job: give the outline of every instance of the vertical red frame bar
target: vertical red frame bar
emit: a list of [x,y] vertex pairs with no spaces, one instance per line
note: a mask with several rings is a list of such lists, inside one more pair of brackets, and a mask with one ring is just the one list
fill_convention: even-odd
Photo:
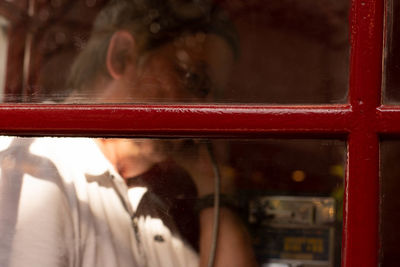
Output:
[[348,140],[348,157],[345,188],[345,202],[344,213],[342,266],[346,267],[355,266],[378,266],[379,262],[379,137],[377,131],[376,111],[380,103],[382,67],[383,20],[384,16],[384,0],[353,0],[351,14],[351,62],[349,99],[352,109],[352,124]]

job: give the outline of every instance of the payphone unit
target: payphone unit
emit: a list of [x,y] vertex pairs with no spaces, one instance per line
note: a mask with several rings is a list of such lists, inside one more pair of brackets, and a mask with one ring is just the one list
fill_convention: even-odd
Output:
[[250,202],[249,211],[249,222],[251,226],[255,252],[259,262],[264,267],[334,267],[334,243],[336,210],[335,203],[335,199],[331,197],[305,197],[283,196],[260,196],[255,198]]

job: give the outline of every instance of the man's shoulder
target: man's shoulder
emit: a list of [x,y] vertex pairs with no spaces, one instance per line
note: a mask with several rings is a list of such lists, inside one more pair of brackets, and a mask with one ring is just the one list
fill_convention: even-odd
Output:
[[0,137],[0,168],[9,170],[14,173],[21,170],[24,173],[33,173],[35,177],[39,176],[44,177],[51,175],[56,171],[64,177],[79,173],[87,173],[98,174],[103,173],[107,162],[94,140],[89,138],[66,138],[44,137],[36,138]]
[[99,175],[109,171],[111,167],[111,165],[99,148],[94,139],[90,138],[37,138],[30,149],[33,154],[50,159],[61,171],[65,170],[69,173],[73,172],[82,174],[83,173],[91,175]]
[[89,138],[81,138],[59,137],[39,137],[35,138],[31,137],[20,137],[0,136],[0,152],[8,152],[22,150],[35,154],[36,153],[46,153],[50,152],[54,150],[61,151],[58,149],[69,151],[73,151],[83,146],[87,148],[89,146],[95,146],[93,139]]

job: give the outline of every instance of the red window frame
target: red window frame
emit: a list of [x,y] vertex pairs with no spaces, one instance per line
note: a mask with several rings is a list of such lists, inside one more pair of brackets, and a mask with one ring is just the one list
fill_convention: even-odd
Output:
[[385,134],[400,134],[400,106],[381,105],[382,56],[384,21],[384,0],[352,0],[350,24],[351,30],[351,50],[349,96],[348,104],[338,105],[284,106],[258,105],[100,105],[72,105],[6,104],[0,105],[0,133],[8,135],[73,135],[100,136],[205,137],[244,137],[248,138],[292,136],[298,138],[331,137],[347,139],[347,166],[346,170],[342,254],[342,266],[377,266],[379,259],[379,138]]

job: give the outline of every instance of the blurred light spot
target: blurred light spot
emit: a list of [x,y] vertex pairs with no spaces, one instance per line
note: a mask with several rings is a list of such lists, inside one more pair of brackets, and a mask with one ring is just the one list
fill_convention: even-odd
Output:
[[333,175],[341,177],[343,177],[344,171],[343,166],[341,165],[332,165],[330,168],[330,174]]
[[221,168],[221,172],[222,176],[227,178],[228,179],[234,179],[236,177],[236,173],[235,169],[230,166],[226,165],[222,165]]
[[296,182],[303,182],[305,180],[306,176],[305,172],[301,170],[297,170],[292,172],[292,180]]
[[176,53],[176,57],[177,57],[179,61],[186,62],[187,62],[189,61],[189,57],[188,53],[184,50],[178,50]]
[[330,209],[329,207],[328,213],[330,217],[333,217],[335,213],[334,209],[331,207]]
[[158,33],[160,31],[161,27],[159,23],[152,23],[150,26],[150,32],[154,34]]

